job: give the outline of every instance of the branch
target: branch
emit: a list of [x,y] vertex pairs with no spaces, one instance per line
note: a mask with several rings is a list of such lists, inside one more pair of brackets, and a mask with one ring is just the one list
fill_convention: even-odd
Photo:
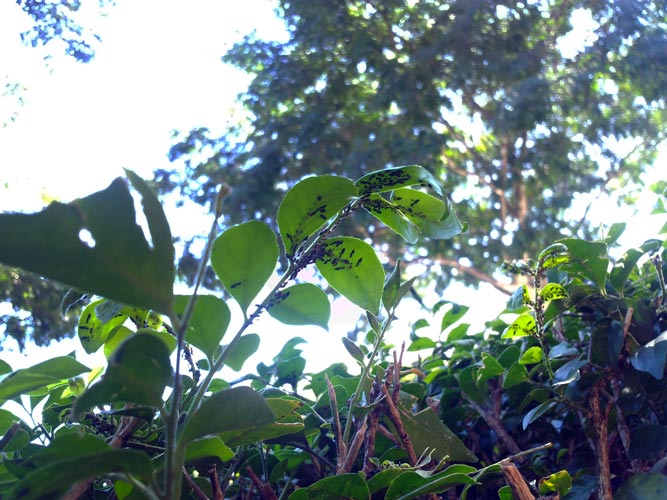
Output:
[[441,257],[433,260],[441,265],[454,268],[473,277],[478,280],[488,283],[498,290],[507,295],[511,295],[512,291],[508,290],[507,286],[489,275],[473,267],[463,265],[455,259]]

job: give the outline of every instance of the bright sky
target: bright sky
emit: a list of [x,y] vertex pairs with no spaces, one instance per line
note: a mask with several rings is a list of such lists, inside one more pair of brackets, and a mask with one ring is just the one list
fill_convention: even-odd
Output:
[[[44,207],[43,195],[67,201],[102,189],[126,167],[149,179],[154,169],[171,167],[166,157],[172,130],[206,126],[221,133],[235,112],[234,97],[247,86],[248,77],[220,63],[220,56],[236,41],[255,28],[262,38],[285,38],[284,26],[274,17],[270,0],[246,0],[239,2],[212,0],[147,0],[143,1],[117,0],[117,5],[108,8],[106,17],[91,16],[81,22],[103,38],[96,46],[96,57],[89,64],[80,64],[57,53],[60,49],[49,45],[46,50],[23,47],[18,33],[30,26],[30,21],[15,2],[0,2],[0,90],[8,83],[20,83],[23,106],[13,97],[0,97],[0,211],[15,210],[34,211]],[[278,329],[267,323],[275,347],[263,360],[267,363],[286,339],[298,335],[315,342],[306,348],[307,359],[319,359],[325,351],[333,359],[351,361],[340,344],[340,336],[350,329],[357,313],[335,302],[331,333],[324,333],[319,329]],[[185,209],[168,209],[168,216],[176,234],[187,237],[186,228],[192,214]],[[611,210],[608,203],[599,203],[591,213],[595,220],[606,223],[627,217],[623,211]],[[483,293],[486,316],[502,309],[501,300],[495,308],[488,304],[493,291],[487,288]],[[53,351],[32,351],[30,363],[49,357]],[[408,319],[416,319],[415,313],[406,314],[402,329],[407,339]],[[461,298],[461,289],[453,288],[446,294],[452,298]],[[646,197],[642,211],[646,215],[654,202]],[[646,238],[656,234],[643,223],[634,226],[646,229]],[[47,63],[43,58],[47,52],[55,55]],[[65,343],[66,350],[77,346],[74,341]],[[656,221],[651,227],[659,227],[663,221]],[[11,365],[26,364],[18,359]],[[245,369],[254,367],[251,361]]]

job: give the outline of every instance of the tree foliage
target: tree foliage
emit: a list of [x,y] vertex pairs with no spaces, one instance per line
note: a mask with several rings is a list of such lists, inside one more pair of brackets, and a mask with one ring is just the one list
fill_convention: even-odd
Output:
[[[240,97],[248,112],[250,122],[218,138],[203,127],[180,135],[169,156],[184,163],[185,171],[158,172],[155,179],[162,190],[178,189],[200,203],[210,202],[217,185],[223,181],[235,188],[228,200],[230,224],[252,216],[274,224],[273,216],[281,193],[303,176],[324,172],[357,177],[375,165],[427,164],[460,205],[459,215],[472,226],[466,238],[450,243],[429,242],[429,259],[444,267],[436,278],[445,282],[452,273],[472,284],[482,278],[498,285],[492,274],[503,260],[536,254],[544,242],[566,236],[588,237],[590,230],[584,210],[565,218],[566,210],[590,193],[594,197],[620,187],[631,196],[639,185],[641,169],[655,158],[656,145],[665,137],[663,89],[667,83],[665,5],[661,2],[628,1],[620,2],[580,1],[527,2],[451,1],[280,1],[278,11],[286,24],[290,39],[283,43],[260,40],[251,35],[228,52],[222,59],[254,76],[248,90]],[[571,45],[573,22],[589,17],[589,25],[578,23],[579,29],[592,31],[587,43]],[[355,229],[360,236],[384,230],[363,218]]]

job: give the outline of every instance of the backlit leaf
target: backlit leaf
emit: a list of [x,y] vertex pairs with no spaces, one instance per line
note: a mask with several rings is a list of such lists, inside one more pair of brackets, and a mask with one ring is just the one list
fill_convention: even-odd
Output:
[[[231,314],[228,305],[221,299],[211,295],[201,295],[196,298],[193,312],[186,333],[186,341],[199,349],[211,360],[227,329],[231,318]],[[177,296],[174,305],[175,312],[182,316],[190,299],[190,296]]]
[[259,292],[271,276],[276,266],[279,255],[279,249],[275,235],[268,225],[259,221],[251,221],[229,228],[214,241],[211,256],[211,264],[225,287],[239,304],[242,310],[246,311]]
[[405,216],[398,206],[386,200],[381,196],[377,194],[372,194],[364,201],[363,205],[364,209],[398,234],[409,243],[416,243],[421,233],[418,227]]
[[445,196],[440,184],[434,176],[421,166],[414,165],[412,166],[407,166],[388,168],[367,174],[357,180],[355,184],[359,189],[359,194],[362,195],[391,191],[401,188],[416,185],[429,185],[439,196]]
[[370,245],[358,239],[350,237],[329,238],[323,242],[316,266],[329,285],[353,303],[365,310],[377,315],[379,311],[385,277],[383,267],[373,249]]
[[322,227],[354,198],[358,195],[358,189],[351,180],[338,176],[324,175],[304,179],[296,184],[288,191],[280,205],[277,217],[278,227],[288,256],[292,256],[301,244]]
[[507,338],[512,339],[532,335],[536,335],[537,331],[536,321],[531,315],[526,313],[521,315],[510,325],[506,328],[501,338]]
[[567,298],[567,293],[565,289],[562,285],[555,283],[548,283],[545,287],[541,289],[539,293],[543,300],[548,301],[555,300],[559,300]]
[[328,296],[318,287],[310,283],[301,283],[283,289],[277,292],[273,300],[269,303],[268,311],[271,316],[285,324],[292,325],[317,325],[327,330],[330,317],[331,308]]

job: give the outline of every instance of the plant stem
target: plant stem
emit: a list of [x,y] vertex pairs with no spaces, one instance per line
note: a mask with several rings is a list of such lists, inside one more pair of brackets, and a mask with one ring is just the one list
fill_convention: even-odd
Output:
[[166,429],[166,456],[165,479],[165,500],[177,500],[181,495],[182,476],[181,472],[184,462],[184,452],[178,444],[177,434],[181,411],[182,391],[182,382],[180,372],[180,364],[185,342],[185,337],[194,309],[197,298],[197,293],[203,281],[212,248],[217,232],[217,225],[222,212],[222,200],[229,193],[229,189],[223,186],[218,193],[214,218],[205,248],[199,263],[194,289],[181,320],[175,312],[170,313],[170,320],[176,333],[177,343],[173,391],[171,408],[166,417],[167,422]]

